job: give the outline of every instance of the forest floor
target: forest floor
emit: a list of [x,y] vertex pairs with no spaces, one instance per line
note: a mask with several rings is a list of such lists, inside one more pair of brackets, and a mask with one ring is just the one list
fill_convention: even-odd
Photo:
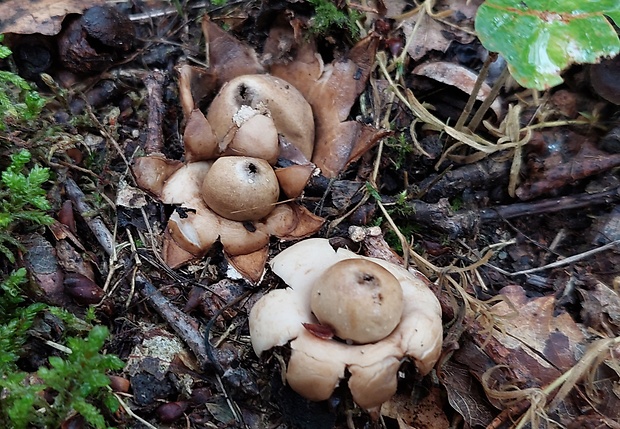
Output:
[[[620,428],[620,312],[619,281],[620,193],[617,108],[593,87],[591,65],[576,65],[564,72],[565,83],[547,91],[526,90],[509,77],[501,57],[491,56],[476,37],[472,22],[480,1],[435,1],[433,12],[401,2],[348,4],[354,15],[317,8],[328,1],[235,1],[219,7],[198,2],[120,1],[79,3],[78,10],[47,16],[64,23],[49,35],[32,34],[27,24],[1,25],[13,54],[12,66],[50,99],[38,119],[28,126],[7,122],[1,134],[2,169],[16,149],[29,149],[36,163],[50,169],[52,180],[45,186],[55,222],[45,227],[23,226],[11,232],[22,244],[15,264],[2,260],[3,275],[20,265],[28,268],[32,299],[84,316],[94,306],[94,323],[108,327],[110,333],[103,350],[120,358],[126,365],[113,373],[130,387],[114,387],[124,406],[114,413],[104,412],[108,425],[120,428],[164,427],[179,428],[504,428],[513,427]],[[332,245],[423,272],[442,307],[443,349],[434,369],[423,378],[412,359],[402,359],[395,396],[370,413],[356,406],[344,380],[327,401],[311,402],[296,393],[282,380],[290,350],[286,344],[256,357],[249,334],[248,319],[251,307],[269,291],[286,287],[267,262],[292,244],[309,236],[329,239]],[[224,84],[239,75],[271,73],[298,88],[310,104],[316,126],[314,155],[299,162],[282,148],[276,169],[314,162],[300,189],[279,199],[283,219],[227,223],[216,217],[204,245],[183,247],[168,220],[196,218],[196,207],[179,195],[194,182],[186,181],[171,197],[157,181],[203,159],[190,151],[189,117],[202,111],[212,123],[211,102]],[[19,368],[33,374],[53,356],[63,356],[64,331],[63,321],[52,318],[33,327]],[[483,68],[489,73],[475,101],[476,78]],[[320,17],[341,18],[340,26],[325,27]],[[66,415],[62,427],[81,427],[73,415]],[[481,102],[495,87],[500,90],[491,105]],[[199,114],[196,127],[204,133],[204,116]],[[101,8],[82,16],[85,6]],[[158,161],[141,167],[143,157]],[[24,2],[26,10],[41,2]],[[291,222],[284,232],[278,222]],[[45,16],[36,23],[40,33]]]

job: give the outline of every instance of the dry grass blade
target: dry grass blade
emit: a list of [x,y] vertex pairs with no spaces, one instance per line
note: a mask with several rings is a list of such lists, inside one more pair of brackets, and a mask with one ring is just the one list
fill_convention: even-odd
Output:
[[[594,373],[599,364],[610,357],[614,347],[620,345],[620,336],[613,338],[608,338],[600,339],[591,344],[585,354],[578,363],[560,377],[557,381],[561,381],[561,386],[550,405],[548,409],[553,410],[564,400],[579,381],[585,378],[589,380],[589,391],[590,395],[594,394],[593,381]],[[550,387],[556,384],[554,382]]]
[[549,420],[545,410],[545,406],[547,401],[547,394],[539,388],[533,388],[521,389],[513,385],[502,386],[501,390],[499,389],[494,389],[490,386],[492,373],[498,369],[503,368],[510,368],[506,365],[498,365],[488,369],[482,376],[481,383],[488,397],[498,400],[510,406],[522,401],[527,401],[530,405],[519,420],[516,429],[520,429],[530,422],[532,428],[539,428],[545,426],[541,426],[541,419]]

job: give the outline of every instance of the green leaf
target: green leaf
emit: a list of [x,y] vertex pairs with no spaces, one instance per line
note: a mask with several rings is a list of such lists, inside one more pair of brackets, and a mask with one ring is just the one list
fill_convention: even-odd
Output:
[[620,2],[616,0],[600,0],[596,1],[580,0],[487,0],[477,11],[475,26],[479,39],[488,50],[500,53],[506,60],[511,73],[518,83],[525,87],[543,90],[564,82],[559,74],[572,63],[594,63],[607,56],[614,56],[620,52],[620,42],[614,28],[607,18],[620,25]]

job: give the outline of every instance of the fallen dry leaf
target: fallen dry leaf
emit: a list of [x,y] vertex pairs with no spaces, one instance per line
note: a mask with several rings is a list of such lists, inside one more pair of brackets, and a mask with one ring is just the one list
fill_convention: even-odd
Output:
[[612,336],[616,336],[620,334],[620,298],[617,292],[601,282],[597,282],[593,288],[587,290],[583,289],[578,289],[583,299],[581,315],[586,326],[600,332],[605,332]]
[[[466,365],[455,360],[467,353],[459,351],[454,355],[455,359],[448,360],[437,374],[446,390],[450,404],[463,418],[468,423],[470,427],[487,427],[494,417],[495,411],[487,399],[481,386],[467,369]],[[489,357],[485,356],[481,361],[487,361]],[[489,368],[493,366],[493,362],[489,362]]]
[[41,235],[36,233],[28,236],[22,241],[25,251],[22,262],[27,269],[29,274],[31,288],[34,294],[43,301],[53,305],[67,307],[70,303],[70,299],[64,292],[63,279],[64,281],[64,274],[59,264],[55,250],[51,243]]
[[347,120],[353,105],[366,86],[372,67],[379,40],[376,36],[371,35],[358,42],[344,57],[335,59],[329,64],[324,64],[313,40],[295,39],[293,27],[276,27],[271,33],[265,48],[268,55],[273,58],[283,58],[283,53],[280,48],[279,40],[284,37],[290,44],[291,57],[271,65],[270,70],[272,74],[288,81],[300,91],[311,105],[315,118],[316,129],[314,154],[312,160],[326,177],[333,177],[340,173],[348,164],[358,158],[388,133],[357,121]]
[[463,44],[471,43],[474,39],[473,23],[476,11],[482,0],[471,1],[467,0],[440,0],[435,3],[434,12],[442,15],[434,17],[430,16],[425,9],[405,18],[402,23],[403,31],[407,40],[407,53],[415,60],[419,60],[431,51],[445,52],[453,41],[457,41]]
[[[507,317],[501,322],[506,334],[496,332],[495,336],[509,348],[515,348],[514,340],[518,341],[522,349],[527,350],[526,347],[534,351],[537,356],[544,357],[546,361],[562,372],[566,371],[576,363],[583,353],[582,346],[585,338],[581,330],[568,313],[555,310],[556,300],[554,296],[546,296],[528,299],[522,286],[508,286],[499,291],[520,311],[516,317]],[[493,311],[501,317],[510,314],[512,311],[504,301],[493,306]]]
[[81,13],[88,8],[106,3],[106,0],[10,0],[0,4],[0,33],[30,34],[37,33],[45,35],[56,35],[61,29],[61,25],[63,20],[66,15],[74,13]]
[[528,154],[528,172],[527,179],[516,191],[517,197],[524,201],[559,189],[580,180],[616,167],[620,165],[620,154],[611,154],[596,147],[595,143],[585,137],[562,128],[556,128],[540,133],[534,133],[529,145],[539,151]]
[[[478,78],[477,74],[471,70],[461,65],[455,63],[443,61],[421,63],[413,70],[413,74],[427,77],[442,83],[453,86],[470,95],[472,94],[475,85]],[[476,96],[477,100],[484,101],[491,92],[491,87],[485,82],[483,82]],[[496,98],[492,103],[491,108],[494,112],[497,118],[501,118],[502,112],[502,107],[500,99]]]

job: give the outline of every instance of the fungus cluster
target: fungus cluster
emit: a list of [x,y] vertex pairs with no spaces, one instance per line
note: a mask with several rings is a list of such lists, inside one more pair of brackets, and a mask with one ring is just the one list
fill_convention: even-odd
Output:
[[[270,32],[260,55],[251,47],[221,29],[205,15],[201,26],[208,46],[208,70],[186,64],[178,67],[180,102],[185,120],[183,139],[185,150],[184,162],[169,159],[155,152],[136,160],[133,169],[138,185],[164,203],[178,206],[168,221],[163,240],[163,259],[174,269],[206,255],[215,241],[220,240],[228,261],[249,280],[258,281],[267,261],[269,236],[273,235],[285,240],[304,238],[320,229],[323,220],[296,203],[283,203],[300,196],[310,176],[317,168],[325,177],[335,177],[351,162],[357,159],[389,132],[350,118],[351,108],[366,87],[379,41],[378,36],[370,35],[359,41],[346,55],[334,59],[331,64],[324,63],[313,40],[299,36],[297,21],[277,20]],[[212,98],[205,115],[197,106]]]
[[287,383],[297,392],[308,399],[318,401],[328,399],[345,375],[345,369],[350,374],[348,384],[354,401],[361,407],[370,411],[375,410],[397,391],[397,372],[404,357],[412,358],[421,374],[426,374],[433,368],[440,354],[442,341],[441,309],[438,300],[428,287],[428,280],[418,273],[413,273],[390,262],[358,255],[345,249],[334,250],[326,239],[306,239],[281,252],[271,262],[272,269],[290,288],[271,291],[262,297],[252,308],[249,320],[251,340],[255,352],[258,356],[272,348],[290,343],[291,355],[286,371]]
[[[189,114],[184,136],[186,162],[169,160],[159,153],[137,159],[134,164],[134,170],[139,186],[149,191],[166,204],[177,205],[176,209],[169,219],[163,241],[163,259],[173,268],[204,256],[215,242],[219,239],[230,262],[247,278],[254,281],[259,279],[266,261],[270,234],[286,239],[302,238],[316,231],[322,224],[322,219],[313,215],[303,207],[292,203],[277,204],[281,193],[289,199],[299,196],[315,167],[307,160],[312,156],[314,137],[313,115],[310,106],[299,92],[284,80],[268,75],[245,75],[231,80],[223,86],[209,108],[206,116],[196,108]],[[273,170],[280,157],[295,160],[297,164]]]

